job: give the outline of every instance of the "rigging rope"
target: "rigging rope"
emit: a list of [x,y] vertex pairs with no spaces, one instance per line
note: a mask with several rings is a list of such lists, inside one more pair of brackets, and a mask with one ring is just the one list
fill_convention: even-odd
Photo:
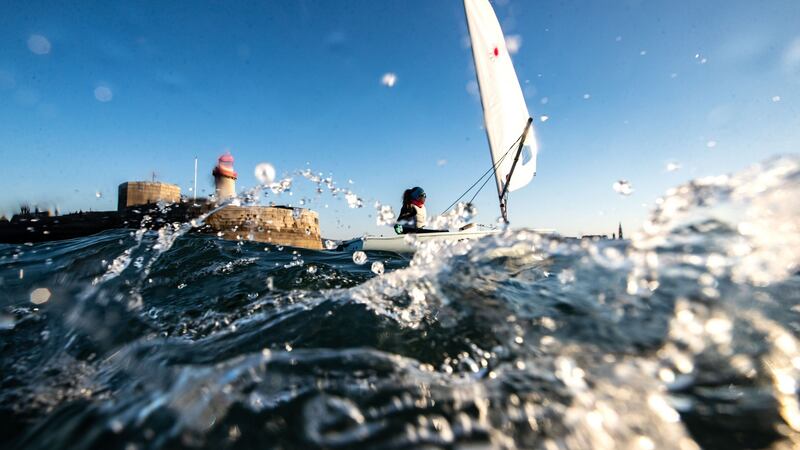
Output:
[[[499,160],[492,165],[492,167],[485,172],[466,190],[449,206],[439,215],[444,215],[481,181],[486,176],[494,171],[503,160],[507,157],[509,153],[517,144],[524,135],[526,133],[523,133],[510,145],[508,149]],[[470,200],[469,203],[473,201],[482,190],[491,178],[492,177],[488,177]]]

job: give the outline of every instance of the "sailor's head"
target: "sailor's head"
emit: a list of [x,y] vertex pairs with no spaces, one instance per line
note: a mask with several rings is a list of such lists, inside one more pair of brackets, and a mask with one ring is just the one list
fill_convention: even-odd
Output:
[[413,187],[410,193],[410,198],[415,201],[424,202],[426,198],[426,194],[422,188],[420,187]]

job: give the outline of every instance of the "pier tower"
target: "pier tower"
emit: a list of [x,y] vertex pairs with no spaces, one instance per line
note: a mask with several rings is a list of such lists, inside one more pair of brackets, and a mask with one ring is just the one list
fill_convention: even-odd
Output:
[[227,152],[218,158],[218,162],[212,171],[215,181],[215,190],[218,202],[236,196],[236,191],[235,182],[238,176],[233,167],[234,158],[229,152]]

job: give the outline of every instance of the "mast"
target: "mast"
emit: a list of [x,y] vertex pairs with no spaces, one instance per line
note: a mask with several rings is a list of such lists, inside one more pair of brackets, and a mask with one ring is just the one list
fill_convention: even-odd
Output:
[[194,175],[193,192],[193,196],[196,202],[197,196],[197,179],[198,163],[198,159],[199,158],[195,157],[194,162]]
[[[531,126],[533,118],[529,117],[524,128],[519,140],[519,144],[517,150],[516,150],[514,159],[509,172],[504,183],[502,183],[503,187],[501,192],[499,194],[499,201],[502,217],[505,223],[509,223],[507,212],[507,200],[508,188],[510,181],[519,159],[519,157],[523,148],[528,129]],[[499,186],[500,181],[496,170],[495,172],[495,176]]]

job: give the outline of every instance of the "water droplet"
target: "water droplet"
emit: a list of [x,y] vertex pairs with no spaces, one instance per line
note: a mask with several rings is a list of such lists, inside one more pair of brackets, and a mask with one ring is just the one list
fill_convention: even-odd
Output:
[[123,424],[120,420],[116,419],[115,419],[110,422],[110,427],[113,432],[118,434],[119,433],[123,430]]
[[621,195],[626,196],[631,195],[634,190],[631,184],[626,180],[619,180],[612,185],[615,192]]
[[362,251],[357,251],[353,253],[352,258],[355,263],[359,265],[362,265],[367,262],[367,254]]
[[378,202],[376,202],[375,207],[377,211],[376,218],[376,224],[379,226],[389,225],[393,224],[395,218],[395,214],[391,206],[387,205],[382,205]]
[[397,76],[395,73],[389,72],[383,75],[381,79],[381,84],[385,86],[390,88],[394,86],[395,85],[397,80]]
[[102,194],[103,195],[101,191],[96,191],[95,194],[96,198],[102,198]]
[[715,148],[717,145],[717,141],[713,140],[710,140],[706,142],[706,147],[712,149],[710,148]]
[[49,289],[45,288],[37,288],[32,291],[30,295],[30,302],[34,304],[38,305],[46,303],[49,299],[51,295]]
[[549,103],[549,98],[545,96],[540,101],[541,104],[544,105]]
[[317,267],[313,265],[311,265],[307,267],[307,272],[310,274],[315,274],[317,271]]
[[255,175],[261,184],[266,185],[273,184],[276,174],[275,168],[271,164],[267,163],[259,163],[255,168]]
[[381,262],[377,261],[372,263],[371,267],[371,271],[376,274],[379,275],[383,275],[385,269],[384,268],[384,264]]
[[674,172],[678,170],[682,167],[680,163],[676,162],[668,162],[666,166],[666,170],[669,172]]
[[274,290],[274,278],[272,277],[267,277],[266,282],[267,283],[265,283],[268,290],[270,291]]
[[587,93],[586,92],[583,96],[583,99],[587,100],[591,98],[591,94]]
[[522,37],[519,35],[510,35],[506,37],[505,41],[508,53],[512,55],[516,54],[519,50],[522,44]]
[[559,273],[558,277],[557,277],[561,284],[569,284],[574,282],[575,280],[575,274],[573,270],[569,269],[564,269]]
[[300,218],[302,214],[302,209],[298,208],[293,208],[292,213],[293,218],[296,220],[300,219]]
[[44,36],[38,34],[34,34],[29,37],[27,44],[30,51],[38,55],[45,55],[50,53],[51,49],[51,44],[48,39]]
[[636,440],[637,447],[643,450],[653,450],[655,449],[655,445],[653,441],[653,440],[646,436],[639,436]]
[[337,245],[336,242],[335,242],[331,240],[325,240],[324,243],[325,248],[329,250],[333,250],[336,249]]
[[545,122],[549,120],[549,116],[547,115],[542,115],[541,117],[540,115],[540,120],[542,123]]
[[107,86],[99,86],[94,89],[94,96],[98,101],[103,102],[110,102],[113,98],[113,93],[111,89]]
[[641,50],[639,54],[641,55],[639,56],[643,56],[647,55],[647,50]]
[[776,103],[781,101],[781,97],[777,95],[775,96],[773,96],[771,100],[773,101],[771,102],[776,102]]
[[14,316],[7,314],[0,314],[0,330],[12,330],[15,326],[16,321]]
[[345,199],[347,202],[349,207],[352,208],[359,208],[363,207],[363,200],[356,195],[355,193],[351,192],[348,191],[345,195]]

